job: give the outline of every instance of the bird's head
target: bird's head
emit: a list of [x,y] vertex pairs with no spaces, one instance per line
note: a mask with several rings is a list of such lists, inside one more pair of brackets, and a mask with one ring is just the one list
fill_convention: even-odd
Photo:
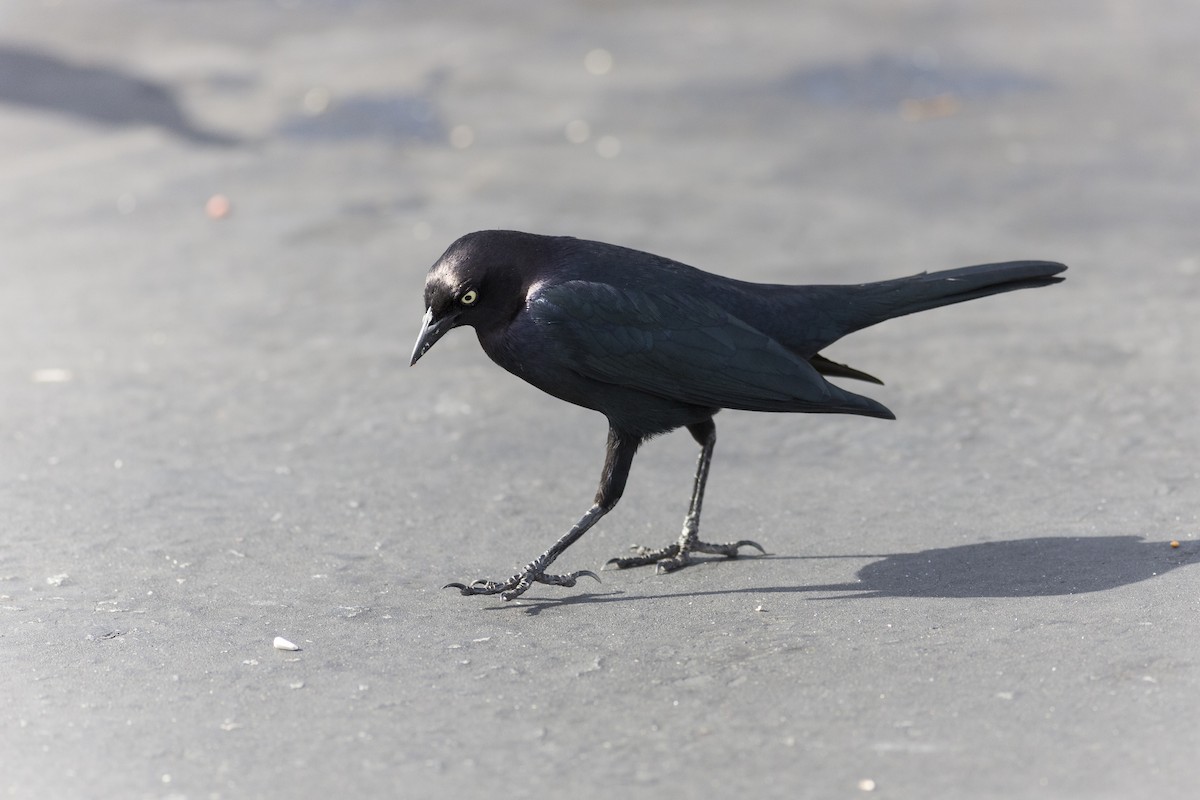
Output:
[[414,347],[410,364],[414,364],[443,336],[454,327],[472,325],[480,333],[511,320],[524,305],[526,291],[539,263],[546,237],[507,231],[481,231],[465,235],[454,242],[432,267],[427,276],[424,292],[425,312],[420,333]]

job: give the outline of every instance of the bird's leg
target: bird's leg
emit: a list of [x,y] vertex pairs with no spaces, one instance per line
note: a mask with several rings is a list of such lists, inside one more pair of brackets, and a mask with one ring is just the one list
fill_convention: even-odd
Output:
[[635,556],[612,559],[607,563],[622,569],[656,563],[658,572],[670,572],[691,564],[693,553],[713,554],[736,558],[742,546],[752,547],[765,554],[761,545],[749,540],[716,544],[700,541],[698,533],[702,501],[716,439],[715,424],[711,418],[703,422],[687,426],[688,430],[701,446],[689,509],[678,541],[665,547],[653,550],[645,547],[635,547]]
[[562,575],[548,574],[544,571],[554,560],[606,513],[606,509],[594,504],[571,529],[544,553],[532,561],[521,571],[502,582],[478,579],[469,584],[451,583],[442,588],[457,588],[463,595],[490,594],[500,594],[502,599],[510,600],[522,594],[535,582],[569,587],[574,586],[578,578],[587,576],[600,580],[596,574],[588,570],[582,570]]
[[534,582],[568,587],[574,586],[578,577],[587,576],[600,580],[596,574],[586,569],[562,575],[547,574],[545,570],[559,556],[616,505],[624,490],[633,458],[641,441],[640,437],[619,431],[610,426],[604,467],[594,504],[567,533],[558,540],[545,552],[532,561],[521,571],[502,582],[479,579],[468,584],[450,583],[445,588],[457,588],[463,595],[498,594],[506,601],[521,596]]

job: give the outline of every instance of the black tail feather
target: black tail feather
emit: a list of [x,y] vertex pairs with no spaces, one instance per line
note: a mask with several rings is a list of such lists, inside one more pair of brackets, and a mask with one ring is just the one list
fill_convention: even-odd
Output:
[[899,301],[890,318],[1000,293],[1055,284],[1065,280],[1057,274],[1066,270],[1066,266],[1057,262],[1037,261],[1016,261],[974,266],[917,275],[870,285],[880,288],[884,295]]
[[839,377],[853,379],[883,385],[883,381],[874,376],[846,365],[830,360],[819,353],[809,358],[809,362],[820,374],[831,377]]
[[1015,261],[967,267],[930,273],[850,287],[853,297],[850,304],[842,335],[897,317],[1006,292],[1049,285],[1063,281],[1057,274],[1068,269],[1064,264],[1048,261]]

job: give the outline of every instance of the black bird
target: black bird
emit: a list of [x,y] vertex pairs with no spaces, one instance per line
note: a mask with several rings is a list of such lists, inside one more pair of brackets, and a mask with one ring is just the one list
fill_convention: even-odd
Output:
[[1058,283],[1065,265],[1044,261],[1019,261],[982,265],[865,284],[800,286],[757,284],[714,275],[660,256],[599,242],[508,231],[480,231],[457,239],[430,269],[424,289],[426,312],[410,363],[415,364],[448,330],[463,325],[474,327],[483,350],[498,365],[555,397],[605,414],[609,424],[606,458],[594,504],[564,536],[509,580],[448,584],[466,595],[499,593],[506,601],[521,595],[535,582],[572,587],[580,576],[598,577],[587,569],[560,575],[545,573],[548,566],[616,505],[623,492],[635,452],[645,439],[685,426],[701,447],[690,506],[678,541],[660,549],[637,548],[636,555],[608,562],[620,568],[656,563],[664,573],[686,566],[696,552],[736,557],[743,546],[764,550],[752,540],[713,544],[698,540],[701,505],[715,441],[714,415],[722,408],[776,412],[839,413],[894,419],[893,413],[875,400],[846,391],[824,380],[823,375],[882,383],[877,378],[823,357],[819,351],[851,332],[903,315],[1004,292]]

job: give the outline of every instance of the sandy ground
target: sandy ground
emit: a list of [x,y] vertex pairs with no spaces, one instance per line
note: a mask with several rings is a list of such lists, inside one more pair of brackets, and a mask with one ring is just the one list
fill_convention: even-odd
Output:
[[[11,2],[0,10],[0,692],[0,791],[13,798],[502,797],[1193,798],[1200,778],[1200,549],[1197,396],[1200,392],[1200,108],[1195,3],[713,3]],[[897,412],[899,421],[723,413],[704,523],[709,538],[756,538],[772,555],[703,565],[669,576],[629,570],[569,589],[538,587],[513,604],[440,590],[446,581],[507,576],[561,534],[589,504],[601,465],[605,420],[542,395],[491,365],[467,330],[452,334],[410,370],[424,272],[454,237],[492,226],[618,241],[741,278],[778,282],[857,282],[987,261],[1042,257],[1070,263],[1067,283],[898,320],[842,341],[827,353],[888,381],[865,390]],[[645,446],[622,504],[561,559],[563,569],[595,568],[633,543],[662,544],[677,535],[690,485],[695,445],[679,433]],[[302,649],[274,650],[279,635]]]

